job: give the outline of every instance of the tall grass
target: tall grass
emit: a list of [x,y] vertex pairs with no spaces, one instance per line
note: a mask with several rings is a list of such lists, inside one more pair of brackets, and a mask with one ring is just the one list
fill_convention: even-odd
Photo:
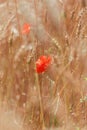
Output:
[[[87,4],[86,0],[24,0],[9,0],[5,1],[0,1],[0,48],[0,100],[2,108],[5,101],[7,107],[11,110],[16,111],[22,119],[23,124],[27,124],[28,129],[52,129],[73,130],[71,129],[80,130],[86,130],[87,124],[87,78],[87,60],[86,62],[87,53]],[[42,55],[50,55],[52,58],[52,62],[47,71],[39,75],[36,71],[36,60]],[[22,28],[24,23],[29,23],[31,27],[31,30],[29,34],[25,35],[22,34]],[[1,120],[5,113],[1,110],[0,119]],[[7,126],[7,116],[5,120],[6,122],[6,128]],[[11,120],[9,116],[8,120]],[[0,130],[4,130],[2,127]]]

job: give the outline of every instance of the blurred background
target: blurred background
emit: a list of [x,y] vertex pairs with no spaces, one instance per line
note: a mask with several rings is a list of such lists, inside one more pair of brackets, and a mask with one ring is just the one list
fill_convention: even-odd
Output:
[[[87,130],[87,59],[86,61],[87,55],[87,0],[0,0],[0,107],[1,109],[0,120],[5,120],[5,124],[0,123],[1,124],[0,129],[3,130],[7,129],[8,130],[19,130],[19,125],[20,127],[29,130],[56,130]],[[36,70],[36,62],[40,56],[50,56],[52,60],[46,71],[42,73],[38,73]],[[21,33],[26,30],[26,25],[31,29],[26,33]],[[9,112],[11,114],[5,114]],[[7,124],[9,124],[9,129]],[[15,119],[16,121],[14,126]],[[18,115],[18,117],[15,116]]]

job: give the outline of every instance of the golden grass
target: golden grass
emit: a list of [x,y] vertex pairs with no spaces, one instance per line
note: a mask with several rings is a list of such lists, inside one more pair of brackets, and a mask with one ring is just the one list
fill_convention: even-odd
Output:
[[[1,104],[6,101],[6,107],[8,107],[7,113],[12,110],[15,110],[22,119],[22,123],[28,125],[28,130],[29,128],[37,130],[43,129],[72,130],[86,130],[87,124],[87,79],[86,81],[87,73],[87,63],[86,59],[87,55],[87,10],[87,4],[86,0],[82,1],[72,0],[47,0],[32,0],[34,1],[26,0],[15,0],[9,1],[2,1],[0,5],[1,18],[0,23],[0,96]],[[46,72],[41,74],[37,74],[35,70],[35,65],[37,58],[42,55],[50,55],[52,58],[52,63]],[[20,130],[20,128],[16,128],[16,125],[11,121],[15,118],[13,113],[8,119],[8,114],[4,114],[6,110],[2,110],[3,108],[3,104],[0,113],[0,130],[6,130],[4,129],[12,130],[16,129]],[[29,23],[31,26],[31,32],[26,35],[22,35],[21,30],[24,23]],[[9,121],[9,129],[8,127],[8,123]]]

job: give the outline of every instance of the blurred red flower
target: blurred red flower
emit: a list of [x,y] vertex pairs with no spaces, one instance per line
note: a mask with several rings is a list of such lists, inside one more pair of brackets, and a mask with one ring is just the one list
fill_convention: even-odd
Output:
[[36,62],[36,69],[37,73],[41,73],[45,71],[46,71],[46,70],[50,64],[51,62],[51,57],[50,56],[46,57],[48,56],[41,56]]
[[27,23],[26,22],[23,26],[22,30],[22,34],[28,34],[30,31],[30,25]]

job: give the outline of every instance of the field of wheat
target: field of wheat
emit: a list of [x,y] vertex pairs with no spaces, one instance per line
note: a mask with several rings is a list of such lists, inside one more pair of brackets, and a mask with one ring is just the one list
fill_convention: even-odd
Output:
[[64,130],[87,130],[87,60],[87,9],[87,0],[0,0],[0,130]]

